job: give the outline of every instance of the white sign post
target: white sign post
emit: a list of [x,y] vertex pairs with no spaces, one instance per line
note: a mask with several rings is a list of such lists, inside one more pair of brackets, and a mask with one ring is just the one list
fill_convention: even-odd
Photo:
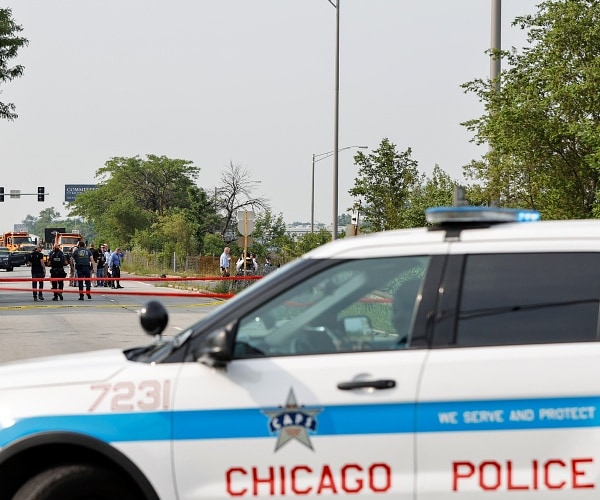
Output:
[[238,224],[238,228],[239,232],[243,235],[244,239],[243,251],[244,263],[243,262],[244,276],[246,273],[246,260],[249,235],[251,235],[254,230],[255,213],[251,211],[237,211]]

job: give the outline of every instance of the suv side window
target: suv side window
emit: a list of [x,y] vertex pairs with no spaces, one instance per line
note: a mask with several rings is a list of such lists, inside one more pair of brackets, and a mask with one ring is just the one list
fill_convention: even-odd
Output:
[[466,256],[456,332],[456,346],[481,346],[593,341],[597,340],[600,292],[600,253],[519,253],[515,254],[490,254]]
[[234,352],[236,358],[374,351],[404,348],[410,344],[413,318],[419,292],[430,260],[429,256],[411,257],[376,258],[333,262],[331,266],[303,281],[241,318],[238,327]]

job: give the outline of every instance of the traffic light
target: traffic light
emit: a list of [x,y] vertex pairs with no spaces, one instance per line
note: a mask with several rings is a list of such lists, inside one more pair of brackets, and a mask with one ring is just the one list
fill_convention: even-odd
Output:
[[38,202],[43,202],[45,198],[45,188],[43,187],[38,187]]
[[0,202],[4,202],[4,187],[0,187]]

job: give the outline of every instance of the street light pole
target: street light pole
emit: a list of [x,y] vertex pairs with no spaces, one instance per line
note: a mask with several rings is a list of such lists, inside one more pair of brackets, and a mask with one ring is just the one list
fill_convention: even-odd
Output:
[[341,0],[337,0],[336,5],[336,44],[335,67],[335,107],[334,130],[334,150],[333,183],[333,213],[332,240],[336,240],[338,233],[338,177],[339,135],[339,66],[340,38],[340,6]]
[[[491,25],[491,49],[501,50],[501,0],[492,0]],[[490,79],[493,83],[495,91],[500,91],[500,83],[498,79],[501,68],[501,59],[493,54],[490,58]]]
[[[315,192],[315,163],[335,155],[335,154],[348,149],[354,148],[363,149],[367,149],[368,146],[355,146],[349,146],[339,149],[336,151],[330,151],[325,153],[315,154],[312,155],[312,167],[311,190],[311,233],[315,232],[314,231],[314,214]],[[337,189],[334,190],[337,192]]]
[[315,232],[314,231],[314,205],[315,199],[314,201],[315,195],[314,197],[315,183],[315,170],[316,156],[313,152],[312,159],[312,167],[311,190],[311,233]]

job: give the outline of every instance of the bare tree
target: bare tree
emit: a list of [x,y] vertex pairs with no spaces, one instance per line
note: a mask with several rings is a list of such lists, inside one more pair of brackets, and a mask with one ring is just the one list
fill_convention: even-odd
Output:
[[253,193],[260,181],[252,180],[250,172],[240,165],[235,165],[230,161],[228,168],[222,172],[220,177],[221,185],[215,192],[215,206],[218,212],[222,214],[223,218],[223,224],[221,235],[224,240],[229,229],[232,229],[237,222],[236,215],[239,210],[260,210],[264,211],[269,209],[269,205],[267,199],[262,197],[254,197]]

